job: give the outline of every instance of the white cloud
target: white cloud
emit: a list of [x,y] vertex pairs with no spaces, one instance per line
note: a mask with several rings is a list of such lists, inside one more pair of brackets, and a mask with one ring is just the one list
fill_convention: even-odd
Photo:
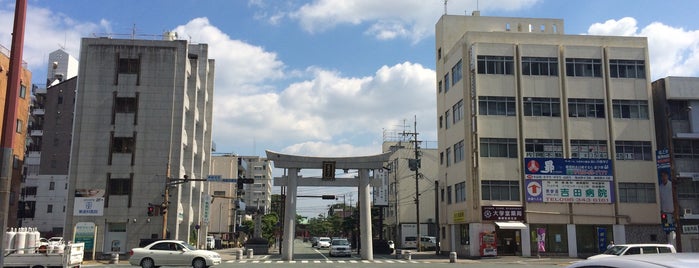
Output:
[[648,42],[650,59],[651,73],[653,80],[668,76],[699,76],[699,31],[672,27],[659,22],[654,22],[639,30],[637,22],[634,18],[627,17],[617,20],[609,20],[603,23],[597,23],[590,26],[587,34],[598,35],[625,36],[647,36]]
[[[27,62],[29,69],[33,71],[34,81],[42,81],[36,77],[45,77],[47,60],[48,54],[62,47],[73,56],[77,58],[79,55],[80,45],[80,41],[83,36],[89,36],[102,33],[109,32],[111,22],[104,20],[97,23],[75,21],[63,13],[57,13],[45,8],[40,8],[29,5],[27,9],[25,28],[25,34],[23,56],[23,61]],[[10,49],[11,43],[14,20],[14,5],[10,6],[0,6],[0,40],[0,44]]]
[[[290,18],[298,21],[303,29],[311,33],[320,32],[333,28],[339,25],[359,25],[365,23],[370,24],[365,32],[379,39],[407,38],[414,41],[419,41],[433,32],[434,24],[444,12],[443,1],[405,0],[385,0],[381,1],[371,0],[338,1],[334,0],[316,0],[311,3],[305,4],[289,14]],[[481,1],[478,5],[475,0],[468,1],[454,1],[448,2],[448,14],[461,14],[466,10],[475,10],[477,6],[481,11],[496,10],[512,11],[532,6],[540,0],[515,0]]]

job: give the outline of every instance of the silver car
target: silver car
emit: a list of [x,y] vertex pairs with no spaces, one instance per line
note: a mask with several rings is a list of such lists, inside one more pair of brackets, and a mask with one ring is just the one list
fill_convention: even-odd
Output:
[[347,239],[333,239],[330,246],[329,253],[330,256],[351,256],[351,249],[350,244]]
[[205,268],[211,266],[221,264],[221,256],[216,252],[205,250],[197,250],[186,242],[177,240],[160,240],[141,248],[134,248],[128,253],[130,254],[129,263],[134,266],[140,266],[143,268],[153,268],[161,266],[191,266],[195,268]]
[[699,253],[666,253],[664,254],[649,254],[627,255],[611,258],[604,258],[590,259],[574,263],[567,268],[597,268],[601,267],[610,268],[694,268],[699,267]]

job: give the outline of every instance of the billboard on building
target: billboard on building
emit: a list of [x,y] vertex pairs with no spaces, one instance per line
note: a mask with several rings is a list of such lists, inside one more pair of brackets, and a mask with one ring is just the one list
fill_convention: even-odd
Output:
[[524,186],[526,190],[525,197],[527,202],[576,203],[613,203],[615,198],[611,160],[607,159],[575,159],[553,158],[525,158],[524,163],[525,177]]
[[104,210],[104,189],[76,189],[75,193],[74,202],[74,216],[103,216]]

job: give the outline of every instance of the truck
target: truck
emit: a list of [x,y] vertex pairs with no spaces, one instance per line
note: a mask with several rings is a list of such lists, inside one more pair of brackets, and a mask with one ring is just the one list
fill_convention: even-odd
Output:
[[48,249],[42,250],[41,249],[35,253],[25,253],[21,254],[16,250],[11,250],[9,254],[5,254],[3,267],[32,268],[80,268],[83,262],[84,250],[84,243],[69,243],[67,244],[61,244],[57,246],[66,248],[62,251],[57,249],[53,250]]

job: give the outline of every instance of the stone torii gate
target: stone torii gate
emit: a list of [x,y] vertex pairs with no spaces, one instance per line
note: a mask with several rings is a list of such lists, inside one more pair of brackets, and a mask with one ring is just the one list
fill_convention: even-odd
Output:
[[[293,244],[295,232],[297,186],[340,187],[358,187],[360,216],[360,240],[361,246],[360,255],[363,260],[373,260],[372,234],[370,187],[371,181],[369,175],[370,170],[382,169],[390,156],[390,152],[377,155],[353,157],[314,157],[282,154],[266,150],[267,159],[273,161],[275,168],[288,168],[288,177],[275,179],[274,186],[287,186],[283,224],[282,260],[293,261]],[[300,169],[332,169],[325,171],[334,173],[335,169],[347,170],[352,169],[358,169],[359,181],[352,178],[333,179],[321,178],[303,178],[299,175]]]

